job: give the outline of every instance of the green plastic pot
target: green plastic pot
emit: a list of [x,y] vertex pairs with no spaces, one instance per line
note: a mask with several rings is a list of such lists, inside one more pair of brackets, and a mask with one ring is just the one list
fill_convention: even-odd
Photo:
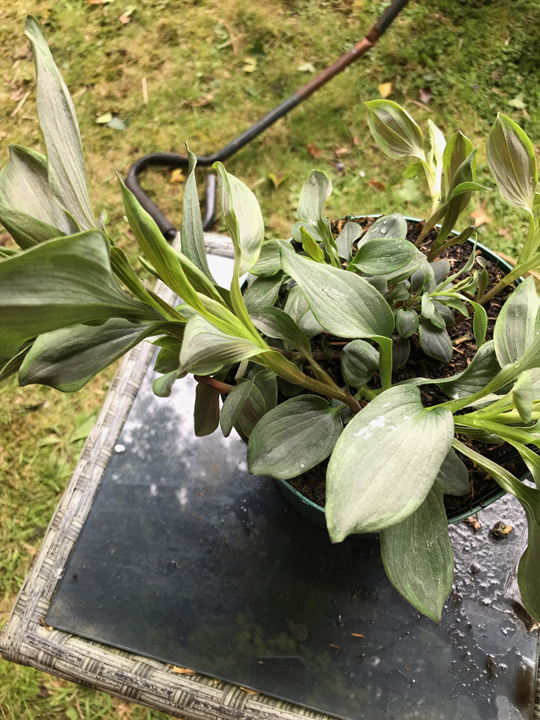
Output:
[[[326,521],[324,508],[311,501],[284,480],[274,479],[287,500],[306,518],[321,527],[326,528]],[[478,498],[475,505],[469,510],[459,512],[448,512],[448,524],[454,524],[480,511],[505,495],[505,491],[498,487]],[[511,265],[482,244],[477,242],[476,246],[486,258],[494,262],[507,273],[513,269]],[[377,537],[379,533],[360,534],[364,537]],[[420,222],[417,218],[406,217],[407,221]],[[381,217],[378,215],[356,216],[359,217]],[[468,240],[469,245],[474,246],[473,242]],[[525,480],[527,474],[520,479]],[[453,231],[456,236],[458,231]],[[517,282],[521,282],[521,277]]]

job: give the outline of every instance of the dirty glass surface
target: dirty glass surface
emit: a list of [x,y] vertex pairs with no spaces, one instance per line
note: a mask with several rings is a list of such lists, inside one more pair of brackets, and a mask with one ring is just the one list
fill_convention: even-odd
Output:
[[[169,399],[156,398],[151,391],[153,372],[149,369],[109,463],[89,515],[51,604],[46,620],[54,627],[197,671],[351,720],[517,720],[532,718],[537,633],[527,631],[528,619],[515,601],[514,567],[527,532],[522,511],[512,499],[506,497],[480,514],[480,531],[462,523],[451,531],[456,560],[455,585],[439,625],[417,613],[392,587],[384,575],[377,540],[350,538],[340,545],[331,545],[325,531],[306,520],[288,504],[272,480],[248,475],[244,445],[237,435],[224,440],[219,430],[209,437],[195,438],[192,427],[195,382],[189,377],[177,382]],[[488,531],[500,519],[514,527],[509,539],[497,541]]]

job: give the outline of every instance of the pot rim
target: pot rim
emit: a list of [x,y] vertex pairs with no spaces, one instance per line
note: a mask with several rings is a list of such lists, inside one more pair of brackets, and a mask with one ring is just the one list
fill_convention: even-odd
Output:
[[[448,518],[448,524],[451,525],[461,521],[479,512],[504,496],[507,492],[500,487],[486,498],[473,506],[472,509],[463,511],[455,515],[450,514]],[[326,525],[325,514],[325,508],[312,501],[297,490],[285,480],[275,479],[286,491],[294,496],[298,504],[305,506],[305,510],[311,514],[319,512],[321,521]],[[476,242],[476,248],[480,250],[490,260],[497,263],[502,269],[508,272],[513,269],[512,265],[498,255],[488,247],[481,243]],[[352,220],[364,217],[372,217],[376,218],[383,217],[383,214],[375,214],[353,215],[347,217]],[[410,222],[423,222],[420,219],[408,216],[403,217]],[[527,473],[520,478],[522,482],[528,478],[531,473]],[[469,239],[465,242],[474,247],[475,243]],[[522,282],[524,278],[520,277],[515,281],[518,283]],[[459,232],[453,229],[452,233],[457,236]]]

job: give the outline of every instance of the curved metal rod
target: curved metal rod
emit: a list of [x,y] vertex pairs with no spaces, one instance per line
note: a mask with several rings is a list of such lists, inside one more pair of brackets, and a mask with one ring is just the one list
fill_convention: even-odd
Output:
[[[220,151],[208,156],[197,156],[197,162],[199,167],[208,167],[219,161],[223,162],[282,117],[373,47],[395,18],[407,4],[408,0],[394,0],[361,41],[283,102],[233,140]],[[177,230],[164,214],[142,189],[138,180],[138,175],[150,166],[178,168],[188,168],[188,155],[177,153],[165,153],[157,152],[145,156],[136,161],[129,170],[125,181],[126,185],[138,199],[142,206],[154,219],[165,237],[170,241],[175,237]],[[216,197],[215,188],[216,178],[214,174],[208,174],[206,188],[205,215],[202,229],[207,230],[212,227],[215,217],[215,203]]]

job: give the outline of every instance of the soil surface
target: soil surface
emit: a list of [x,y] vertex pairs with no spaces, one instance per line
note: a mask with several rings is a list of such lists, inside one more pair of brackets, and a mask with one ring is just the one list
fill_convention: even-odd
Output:
[[[410,338],[410,355],[404,366],[394,371],[392,377],[394,383],[416,377],[439,378],[452,376],[463,371],[469,365],[477,350],[472,327],[472,317],[448,328],[455,349],[451,362],[446,364],[425,355],[420,347],[417,334]],[[487,500],[499,491],[499,486],[484,470],[476,466],[467,458],[458,453],[468,468],[471,488],[470,494],[461,497],[445,496],[445,504],[448,514],[455,516],[464,512],[471,512],[476,504]],[[478,442],[465,437],[458,438],[483,455],[496,461],[519,478],[528,470],[516,450],[505,443],[497,445]],[[289,482],[293,487],[315,503],[324,507],[327,460]],[[326,348],[334,350],[334,358],[319,362],[340,386],[344,384],[340,367],[340,349],[350,341],[324,333],[312,340],[313,349],[322,349],[324,341]],[[471,245],[466,243],[451,247],[436,259],[449,259],[451,275],[463,267],[470,257]],[[501,307],[516,286],[510,285],[500,293],[485,307],[489,320],[486,341],[492,339],[494,324]],[[436,385],[424,385],[419,388],[424,406],[431,406],[448,400],[448,396]],[[368,217],[338,219],[332,222],[332,231],[336,237],[346,222],[358,222],[366,231],[376,219]],[[490,278],[487,290],[499,282],[505,273],[496,263],[488,259],[487,268]],[[408,222],[408,240],[414,243],[422,229],[423,223]],[[427,235],[421,248],[427,255],[437,234],[434,228]],[[380,387],[376,374],[369,386],[375,389]],[[455,311],[456,318],[463,317]],[[459,279],[467,277],[464,273]]]

